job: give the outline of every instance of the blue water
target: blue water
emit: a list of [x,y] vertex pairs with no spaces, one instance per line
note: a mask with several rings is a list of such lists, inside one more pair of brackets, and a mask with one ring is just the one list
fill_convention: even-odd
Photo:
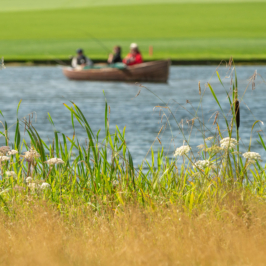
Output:
[[[175,148],[183,144],[183,137],[179,130],[183,128],[185,137],[190,140],[190,144],[196,151],[196,146],[203,143],[200,128],[200,124],[196,119],[191,134],[187,122],[195,117],[196,110],[200,106],[197,116],[209,127],[205,132],[206,138],[216,131],[215,126],[212,125],[216,111],[220,111],[218,106],[207,87],[201,105],[198,84],[200,80],[202,93],[205,89],[205,83],[210,82],[224,111],[230,121],[229,110],[230,106],[224,90],[230,91],[230,78],[226,78],[231,72],[224,67],[218,69],[225,88],[221,85],[215,73],[217,67],[211,66],[180,66],[171,67],[169,84],[156,84],[146,83],[147,90],[143,87],[139,95],[135,97],[140,88],[134,84],[110,82],[80,82],[67,80],[63,75],[60,67],[8,67],[0,72],[1,87],[0,108],[4,116],[1,121],[8,121],[10,141],[12,143],[15,129],[13,125],[16,121],[16,113],[18,102],[23,99],[19,110],[19,118],[27,117],[32,114],[31,120],[43,139],[49,143],[53,138],[53,126],[48,122],[48,111],[54,120],[56,130],[64,133],[69,136],[73,136],[73,131],[69,111],[64,107],[63,103],[71,105],[70,100],[78,105],[85,115],[95,133],[101,128],[104,133],[104,118],[105,96],[111,109],[110,122],[110,128],[112,133],[116,125],[122,130],[126,125],[126,137],[127,143],[136,164],[141,163],[151,146],[156,150],[162,146],[156,138],[161,126],[166,125],[159,137],[166,154],[172,155]],[[240,99],[247,87],[246,93],[241,101],[241,125],[240,129],[241,145],[241,150],[245,151],[249,142],[252,124],[257,120],[265,121],[266,101],[266,85],[261,77],[266,78],[266,66],[237,66],[237,73]],[[254,127],[252,146],[251,150],[259,152],[264,156],[264,150],[255,140],[259,138],[257,131],[265,129],[263,125],[258,124]],[[251,85],[247,88],[250,78],[257,69],[256,90],[251,90]],[[82,143],[85,143],[86,135],[79,127],[76,133]],[[221,112],[218,119],[221,124],[221,130],[225,130]],[[155,106],[165,106],[166,102],[171,108],[172,114],[165,108],[161,108]],[[4,140],[1,136],[0,144],[4,144]]]

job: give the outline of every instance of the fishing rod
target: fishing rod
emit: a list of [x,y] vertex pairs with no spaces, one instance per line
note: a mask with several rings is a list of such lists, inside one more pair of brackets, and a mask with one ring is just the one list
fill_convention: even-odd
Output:
[[103,48],[108,52],[108,54],[112,53],[112,52],[105,44],[95,37],[90,33],[86,32],[87,35],[96,42]]
[[[87,35],[96,42],[105,50],[109,53],[108,54],[112,53],[112,51],[102,42],[91,34],[87,32],[86,33]],[[57,62],[60,66],[61,65],[67,66],[69,64],[67,64],[63,61],[58,58],[50,58],[49,60]],[[48,56],[52,56],[49,52],[48,55]]]

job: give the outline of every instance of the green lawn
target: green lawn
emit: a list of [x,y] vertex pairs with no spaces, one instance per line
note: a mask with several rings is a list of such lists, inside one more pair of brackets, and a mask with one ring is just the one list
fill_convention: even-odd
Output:
[[[8,11],[8,1],[4,0],[5,12],[0,13],[0,55],[8,59],[40,59],[67,58],[79,47],[83,47],[91,58],[105,58],[107,53],[103,47],[90,36],[94,36],[107,46],[111,48],[114,44],[121,44],[126,54],[129,44],[134,41],[139,43],[145,57],[148,58],[148,45],[154,45],[154,58],[191,59],[226,59],[231,56],[237,59],[266,58],[266,18],[265,14],[266,2],[244,2],[221,3],[217,0],[214,4],[207,1],[193,0],[185,4],[180,0],[168,0],[174,3],[157,4],[150,3],[163,0],[147,0],[137,5],[118,5],[122,2],[117,0],[110,6],[104,5],[108,0],[96,2],[101,6],[91,6],[95,1],[78,0],[76,6],[86,2],[87,7],[79,8],[44,9],[21,11],[21,6],[17,5],[17,11]],[[72,3],[72,1],[54,0],[55,3]],[[28,4],[32,1],[26,0],[24,8]],[[53,0],[46,3],[52,5]],[[15,3],[19,0],[10,0]]]
[[[140,5],[140,4],[144,5],[149,4],[160,4],[173,3],[177,4],[184,3],[221,3],[248,2],[252,2],[251,0],[44,0],[46,1],[40,0],[1,0],[0,4],[0,8],[1,12],[11,11],[34,10],[48,9],[69,8],[89,7],[102,6]],[[257,0],[253,2],[265,2],[266,0]]]

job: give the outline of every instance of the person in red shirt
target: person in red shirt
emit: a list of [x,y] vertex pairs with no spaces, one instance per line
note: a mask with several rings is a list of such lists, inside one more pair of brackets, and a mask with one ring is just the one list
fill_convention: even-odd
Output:
[[142,55],[141,54],[138,48],[138,45],[136,43],[132,43],[130,46],[130,53],[125,57],[127,58],[123,59],[123,63],[129,66],[131,66],[137,64],[143,63]]

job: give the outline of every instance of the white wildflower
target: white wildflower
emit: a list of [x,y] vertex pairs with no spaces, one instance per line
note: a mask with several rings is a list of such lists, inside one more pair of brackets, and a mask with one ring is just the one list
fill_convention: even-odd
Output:
[[9,155],[14,155],[18,153],[18,151],[16,150],[11,150],[7,152],[7,155],[11,156]]
[[204,139],[206,140],[204,141],[209,141],[213,139],[215,137],[212,136]]
[[7,177],[13,176],[11,177],[16,177],[16,173],[13,171],[6,171],[5,174]]
[[64,164],[65,162],[60,158],[52,158],[44,162],[50,165],[60,164]]
[[262,161],[260,154],[255,152],[247,152],[243,154],[243,157],[247,159],[255,161],[254,160]]
[[33,182],[29,183],[28,182],[28,186],[31,191],[33,191],[39,188],[39,185],[35,183],[31,183]]
[[29,176],[29,177],[26,178],[26,183],[32,183],[33,182],[33,178]]
[[45,182],[41,184],[40,188],[44,190],[46,189],[50,189],[51,187],[52,186],[48,183]]
[[234,149],[237,144],[237,140],[236,139],[227,137],[228,138],[223,138],[220,142],[220,144],[221,148],[226,149]]
[[30,150],[25,152],[23,157],[27,160],[31,161],[35,159],[40,157],[40,154],[36,152],[36,149],[35,151],[32,147]]
[[176,149],[174,155],[175,157],[180,156],[182,156],[188,153],[191,149],[189,146],[185,145],[182,146]]
[[198,161],[194,164],[194,168],[204,169],[210,166],[211,164],[212,163],[208,160],[200,160]]
[[10,157],[4,156],[0,156],[0,162],[5,161],[11,160],[10,159]]

